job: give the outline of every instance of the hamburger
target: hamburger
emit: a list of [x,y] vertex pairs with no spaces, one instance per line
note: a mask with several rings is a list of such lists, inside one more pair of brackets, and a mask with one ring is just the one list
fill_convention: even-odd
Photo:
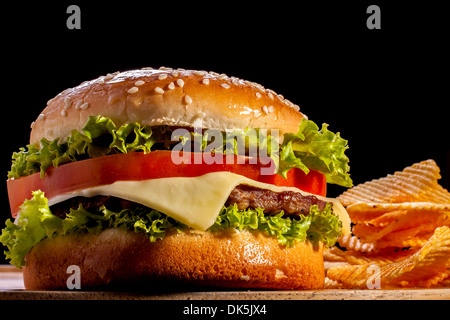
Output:
[[108,74],[66,90],[51,99],[32,125],[29,144],[13,154],[7,183],[12,219],[6,221],[0,240],[6,247],[5,255],[11,264],[23,269],[25,288],[30,289],[67,289],[71,270],[78,269],[82,288],[181,284],[238,288],[305,289],[322,288],[324,281],[323,248],[334,244],[339,235],[350,233],[350,221],[344,208],[334,199],[326,197],[326,184],[332,183],[348,187],[352,186],[347,155],[347,141],[329,130],[326,123],[320,128],[302,113],[297,105],[256,83],[213,72],[163,68],[146,68]]

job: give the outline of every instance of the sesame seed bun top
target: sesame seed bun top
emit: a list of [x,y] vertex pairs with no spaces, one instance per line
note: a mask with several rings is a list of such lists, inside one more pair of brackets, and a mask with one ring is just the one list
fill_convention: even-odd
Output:
[[150,68],[118,72],[87,81],[74,88],[66,89],[48,102],[47,106],[33,123],[29,142],[37,145],[42,138],[52,140],[59,137],[63,140],[68,137],[73,129],[80,130],[91,116],[103,115],[112,119],[117,126],[130,122],[138,122],[144,125],[165,125],[191,127],[199,126],[203,128],[220,130],[253,128],[278,129],[281,137],[285,132],[297,132],[300,121],[306,116],[299,112],[299,107],[276,93],[258,84],[222,74],[212,72],[165,68],[163,67],[157,70]]

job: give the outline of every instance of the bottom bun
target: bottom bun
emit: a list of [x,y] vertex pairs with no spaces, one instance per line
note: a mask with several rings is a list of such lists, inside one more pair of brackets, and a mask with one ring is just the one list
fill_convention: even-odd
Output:
[[281,246],[277,240],[258,231],[237,231],[233,229],[229,231],[217,233],[193,231],[167,233],[164,239],[151,242],[145,235],[119,229],[108,229],[97,235],[90,234],[61,236],[43,240],[28,253],[24,270],[24,283],[26,288],[32,290],[67,289],[68,285],[75,284],[77,273],[72,265],[79,267],[78,279],[82,289],[97,287],[128,287],[153,290],[156,284],[189,284],[237,288],[297,289],[314,289],[323,287],[324,279],[323,248],[322,244],[314,246],[308,241],[289,247]]

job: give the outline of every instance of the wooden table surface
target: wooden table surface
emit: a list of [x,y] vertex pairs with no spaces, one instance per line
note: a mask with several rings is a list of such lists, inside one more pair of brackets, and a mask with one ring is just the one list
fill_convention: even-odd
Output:
[[0,265],[0,300],[60,300],[124,300],[450,300],[450,288],[416,289],[381,290],[360,290],[334,289],[312,290],[290,291],[258,291],[249,290],[237,291],[201,291],[161,293],[97,291],[67,290],[68,291],[35,291],[25,290],[21,271],[11,266]]

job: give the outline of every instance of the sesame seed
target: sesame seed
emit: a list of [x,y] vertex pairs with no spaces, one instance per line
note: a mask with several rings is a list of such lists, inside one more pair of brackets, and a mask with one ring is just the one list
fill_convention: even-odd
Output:
[[76,108],[78,110],[83,103],[83,99],[79,99],[81,100],[78,100],[75,106],[75,110]]
[[33,121],[30,126],[31,129],[33,129],[35,125],[35,122]]
[[279,100],[283,102],[284,98],[284,96],[280,94],[278,94],[277,97]]
[[197,70],[193,71],[193,73],[194,75],[203,76],[207,74],[207,72],[205,71],[198,71]]
[[143,80],[139,80],[135,82],[135,86],[140,86],[144,84],[145,82]]
[[262,97],[261,93],[257,92],[255,94],[258,99]]
[[172,76],[174,77],[178,77],[179,76],[179,72],[175,70],[173,71],[172,72]]
[[270,105],[268,108],[269,113],[273,113],[274,112],[274,108],[273,105]]
[[177,79],[177,81],[176,82],[179,87],[183,87],[184,85],[184,81],[181,79]]
[[45,114],[41,113],[40,115],[39,113],[38,120],[44,120],[45,118]]
[[160,74],[158,77],[158,80],[162,80],[166,79],[168,75],[166,73],[162,73],[164,74]]
[[268,92],[268,97],[272,100],[274,100],[274,97],[272,93],[270,92]]
[[268,114],[268,110],[267,106],[264,105],[262,108],[263,112],[266,114]]
[[208,85],[210,82],[211,81],[207,78],[206,78],[202,80],[202,83],[206,85]]
[[65,117],[66,115],[67,117],[67,113],[66,110],[63,109],[61,112],[61,115]]
[[64,100],[65,103],[64,108],[65,109],[69,109],[72,104],[72,101],[70,97],[66,97]]
[[262,92],[265,92],[265,90],[264,86],[263,86],[259,84],[255,83],[254,86],[256,88]]
[[106,81],[111,79],[115,76],[110,73],[108,73],[104,78],[105,82]]
[[153,68],[151,67],[145,67],[141,68],[141,70],[153,70]]
[[139,89],[137,87],[133,87],[131,88],[127,91],[129,94],[133,94],[137,92],[138,92]]
[[155,90],[156,93],[160,94],[164,94],[164,90],[162,88],[158,87],[156,87]]
[[226,89],[229,89],[230,87],[231,86],[225,83],[222,83],[221,86]]
[[168,85],[168,89],[171,90],[172,90],[176,87],[175,86],[174,82],[172,82]]
[[233,84],[237,86],[238,84],[239,86],[239,80],[236,78],[235,77],[232,81]]
[[79,108],[84,110],[88,108],[89,107],[89,103],[85,102],[87,103],[82,104]]
[[189,105],[190,104],[194,101],[192,99],[189,95],[185,95],[185,103]]
[[293,107],[293,104],[290,100],[286,99],[285,98],[284,103],[290,107]]
[[228,79],[228,76],[225,74],[220,74],[218,77],[219,80],[223,80]]

